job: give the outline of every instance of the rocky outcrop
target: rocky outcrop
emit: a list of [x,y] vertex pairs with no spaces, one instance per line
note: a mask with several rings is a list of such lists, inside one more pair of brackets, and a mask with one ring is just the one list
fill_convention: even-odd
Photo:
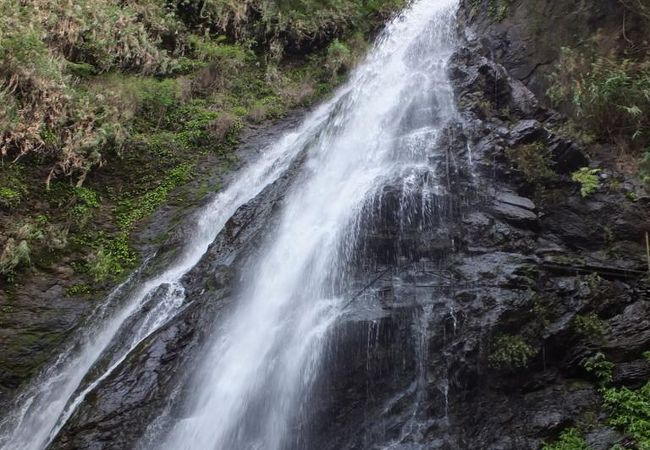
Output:
[[[133,448],[143,437],[153,421],[155,427],[164,427],[183,414],[179,393],[183,392],[193,373],[185,368],[198,366],[196,360],[207,337],[218,329],[221,318],[232,302],[231,292],[241,274],[240,270],[272,225],[276,205],[282,200],[302,160],[299,156],[288,171],[253,200],[239,209],[229,221],[200,262],[182,279],[186,292],[186,303],[174,319],[146,339],[104,380],[92,392],[55,439],[52,449],[78,449]],[[144,437],[155,441],[158,435]],[[174,406],[160,417],[169,405]]]
[[[360,312],[341,326],[339,348],[345,349],[332,356],[321,386],[318,418],[311,448],[344,449],[402,448],[532,450],[555,438],[562,430],[592,420],[586,439],[593,449],[608,449],[625,438],[607,425],[596,380],[583,368],[586,359],[601,351],[615,366],[614,383],[637,387],[647,381],[650,365],[641,354],[650,344],[650,322],[641,320],[650,304],[642,235],[650,226],[649,203],[631,201],[617,184],[606,181],[622,177],[609,170],[597,193],[584,199],[568,174],[589,163],[582,145],[555,132],[563,118],[544,108],[522,82],[510,76],[503,66],[488,58],[484,46],[470,41],[453,57],[450,69],[462,115],[460,123],[450,126],[448,146],[454,162],[441,173],[442,183],[452,188],[438,203],[454,205],[446,212],[436,211],[438,219],[432,227],[450,230],[443,259],[431,235],[420,232],[417,255],[402,250],[399,257],[366,275],[381,300],[368,311],[368,303],[359,306]],[[530,144],[539,144],[540,151],[547,150],[554,177],[542,187],[516,168],[517,151]],[[499,361],[499,355],[509,355],[501,336],[508,336],[528,349],[522,361]],[[401,242],[402,228],[375,224],[383,238],[374,247]],[[579,318],[591,317],[603,331],[588,331],[578,325]],[[385,208],[381,208],[384,221],[391,222]]]
[[543,0],[462,0],[459,18],[462,26],[483,43],[492,58],[506,69],[512,77],[525,83],[530,90],[542,98],[548,86],[548,76],[559,56],[562,47],[578,48],[587,53],[593,51],[601,55],[624,47],[628,41],[645,35],[642,19],[626,10],[619,0],[565,1]]

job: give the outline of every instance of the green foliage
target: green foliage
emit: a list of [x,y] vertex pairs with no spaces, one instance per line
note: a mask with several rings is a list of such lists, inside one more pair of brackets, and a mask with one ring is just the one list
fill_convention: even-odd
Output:
[[31,263],[31,249],[26,239],[18,242],[12,238],[9,238],[0,256],[0,274],[10,281],[12,281],[15,275],[15,270],[21,266],[29,266]]
[[614,364],[606,359],[605,355],[601,352],[599,352],[584,360],[582,364],[585,370],[596,378],[601,385],[606,385],[612,382],[613,374]]
[[108,236],[102,233],[92,237],[90,242],[85,242],[92,247],[93,251],[87,258],[86,264],[84,269],[91,275],[96,282],[101,282],[120,279],[125,273],[137,263],[137,256],[129,245],[128,234],[124,231],[112,236]]
[[584,167],[572,173],[571,177],[574,182],[580,183],[581,187],[581,195],[585,198],[590,196],[600,188],[599,174],[601,170],[596,168],[592,169]]
[[646,185],[650,185],[650,150],[646,149],[641,158],[639,164],[639,174],[641,178],[646,184]]
[[551,444],[546,443],[542,446],[542,450],[591,450],[581,433],[576,428],[569,428],[561,433],[557,441]]
[[488,358],[490,366],[497,369],[516,369],[526,367],[530,358],[536,354],[535,349],[525,342],[523,338],[519,336],[505,335],[499,335],[492,344],[492,350]]
[[170,192],[179,185],[187,181],[191,176],[191,172],[194,167],[194,164],[183,164],[173,169],[156,189],[152,190],[137,198],[125,200],[119,205],[118,221],[118,225],[123,232],[129,232],[138,221],[148,216],[156,210],[167,198]]
[[25,184],[23,171],[21,166],[17,164],[9,164],[0,166],[0,207],[11,209],[19,205],[27,192],[27,188]]
[[506,155],[515,166],[531,184],[537,185],[546,182],[555,178],[556,174],[552,167],[553,164],[551,151],[542,143],[538,142],[506,150]]
[[497,21],[503,21],[508,15],[512,0],[489,0],[488,12],[490,16]]
[[564,47],[560,59],[550,79],[551,85],[547,93],[552,101],[559,106],[565,106],[576,116],[589,132],[600,138],[614,142],[626,141],[631,146],[644,148],[650,141],[650,63],[612,57],[598,57],[591,60],[578,52]]
[[575,316],[573,324],[575,329],[578,334],[585,338],[600,339],[602,338],[605,331],[605,325],[603,321],[599,319],[596,313],[590,313],[589,314]]
[[327,57],[326,64],[330,72],[332,77],[336,77],[342,69],[347,69],[351,63],[352,54],[348,47],[337,39],[330,44],[327,50]]
[[74,190],[76,196],[79,201],[84,205],[91,208],[98,208],[100,205],[100,201],[98,193],[89,188],[81,187],[75,187]]
[[405,0],[209,0],[205,1],[195,0],[184,0],[186,8],[194,12],[194,16],[202,17],[203,24],[214,32],[227,35],[231,38],[255,39],[264,42],[268,36],[279,37],[299,43],[326,40],[335,29],[337,33],[345,33],[355,29],[370,30],[374,20],[383,21],[394,11],[405,4]]
[[56,201],[59,207],[63,206],[67,208],[68,223],[78,230],[83,229],[92,218],[96,211],[101,205],[99,194],[94,190],[84,187],[73,187],[66,183],[56,183],[50,191],[51,199]]
[[137,222],[152,214],[168,197],[172,190],[190,179],[194,164],[186,163],[172,169],[157,187],[139,196],[122,200],[118,206],[117,218],[118,232],[112,235],[100,234],[96,236],[88,236],[80,240],[80,244],[93,248],[92,253],[88,256],[85,267],[88,273],[97,282],[119,279],[131,268],[137,263],[137,256],[130,246],[129,241],[129,236]]
[[66,290],[66,295],[69,297],[77,297],[89,295],[92,291],[90,287],[86,284],[75,284],[71,286]]
[[[509,12],[512,2],[512,0],[487,0],[487,12],[490,18],[494,20],[499,22],[504,20],[508,16]],[[475,10],[481,6],[485,2],[482,0],[470,0],[470,3],[473,9]]]
[[[138,259],[129,245],[129,236],[137,224],[168,199],[172,190],[189,180],[197,160],[210,151],[220,167],[226,167],[233,159],[232,149],[247,121],[256,123],[283,116],[291,107],[306,106],[332,90],[365,46],[365,34],[378,28],[405,0],[184,0],[180,2],[89,0],[74,2],[0,0],[0,156],[5,161],[20,159],[19,163],[0,165],[0,207],[11,208],[12,218],[0,215],[1,273],[14,275],[22,266],[48,267],[61,257],[99,282],[121,277]],[[47,190],[35,185],[44,180]],[[18,168],[27,167],[24,175]]]
[[[247,97],[244,86],[253,84],[265,70],[254,50],[272,53],[273,66],[280,64],[285,45],[302,49],[333,42],[320,62],[321,72],[338,73],[351,64],[350,51],[341,38],[372,30],[396,9],[404,5],[404,0],[207,0],[185,0],[180,2],[84,0],[73,5],[67,2],[0,0],[0,156],[45,155],[52,164],[47,183],[59,176],[77,176],[81,186],[89,171],[107,161],[106,155],[120,152],[130,133],[134,115],[143,116],[148,121],[164,120],[168,111],[179,104],[186,93],[179,80],[159,78],[183,73],[191,75],[191,94],[208,95],[216,89],[229,90],[237,97]],[[244,106],[256,121],[281,115],[287,107],[300,103],[291,98],[304,88],[292,86],[282,74],[273,77],[269,92],[245,99],[244,105],[224,105],[224,109]],[[271,94],[284,99],[282,106],[262,99]],[[126,75],[129,83],[115,83],[111,79]]]
[[631,390],[625,387],[619,388],[611,388],[603,390],[604,403],[610,414],[609,421],[610,425],[619,428],[632,438],[633,438],[638,448],[642,450],[646,450],[650,449],[650,383],[648,383],[637,390]]

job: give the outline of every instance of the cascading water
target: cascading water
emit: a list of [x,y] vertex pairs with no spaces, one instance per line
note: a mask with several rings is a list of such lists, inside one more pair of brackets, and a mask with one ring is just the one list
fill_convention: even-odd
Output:
[[440,134],[455,113],[452,91],[446,74],[447,62],[452,52],[454,0],[419,0],[388,26],[364,64],[355,72],[332,112],[328,125],[310,146],[308,158],[285,201],[277,227],[268,237],[257,258],[246,270],[248,274],[238,295],[238,305],[209,346],[193,385],[190,398],[185,399],[186,416],[176,421],[167,435],[148,444],[151,448],[236,450],[305,448],[303,430],[308,419],[310,389],[316,379],[332,326],[345,312],[352,298],[355,254],[359,246],[359,232],[372,208],[372,204],[387,185],[401,185],[400,213],[402,223],[423,219],[432,214],[433,204],[443,186],[438,186],[434,161],[441,152],[436,145]]
[[140,343],[173,318],[186,298],[181,278],[198,263],[233,213],[282,175],[304,148],[309,150],[308,158],[286,201],[277,227],[252,263],[237,307],[209,347],[194,383],[194,395],[185,400],[190,413],[154,444],[169,449],[257,449],[304,448],[302,430],[308,420],[308,397],[334,324],[345,314],[353,295],[352,275],[359,233],[383,187],[398,184],[403,187],[399,213],[404,224],[418,219],[412,215],[416,208],[423,217],[430,213],[439,188],[433,161],[439,152],[435,144],[446,123],[454,116],[453,98],[446,73],[446,63],[453,49],[452,29],[455,0],[418,0],[389,25],[365,62],[333,99],[311,114],[301,127],[281,139],[245,170],[197,216],[194,233],[178,258],[160,274],[149,278],[139,273],[118,288],[92,316],[85,330],[18,399],[17,406],[0,425],[0,447],[9,450],[38,450],[46,448],[90,392],[116,369]]
[[227,221],[239,207],[253,198],[283,173],[294,158],[324,125],[338,96],[317,110],[296,130],[287,134],[263,153],[259,160],[241,171],[238,178],[222,192],[197,216],[192,238],[172,265],[161,273],[149,279],[141,279],[138,273],[111,293],[102,307],[94,313],[89,325],[75,340],[18,399],[16,408],[0,424],[0,447],[7,450],[39,450],[45,448],[70,417],[89,392],[118,366],[137,345],[172,318],[182,303],[185,295],[180,279],[198,262]]

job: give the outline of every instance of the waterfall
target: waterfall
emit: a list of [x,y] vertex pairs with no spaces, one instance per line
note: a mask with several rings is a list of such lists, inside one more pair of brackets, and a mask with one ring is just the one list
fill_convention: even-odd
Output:
[[309,422],[309,392],[318,374],[333,326],[345,315],[352,298],[355,255],[359,246],[359,233],[383,187],[398,184],[403,187],[399,215],[405,224],[417,219],[412,212],[417,209],[421,217],[431,213],[434,197],[445,187],[439,185],[433,161],[442,152],[436,145],[442,130],[455,113],[453,97],[445,68],[453,49],[454,0],[416,0],[387,26],[364,62],[332,99],[311,113],[301,125],[261,152],[261,156],[238,173],[236,178],[193,218],[194,230],[178,257],[154,275],[149,274],[156,256],[108,296],[66,348],[20,395],[14,408],[0,424],[0,447],[7,450],[40,450],[47,447],[89,393],[116,369],[138,345],[175,317],[186,298],[181,278],[197,264],[234,212],[278,179],[304,150],[309,154],[285,199],[277,225],[246,269],[248,274],[237,294],[237,307],[214,334],[184,400],[188,414],[159,439],[147,443],[155,448],[238,450],[300,448],[304,423]]
[[[45,448],[65,424],[88,393],[104,379],[145,339],[174,317],[186,295],[179,280],[196,265],[229,219],[239,207],[251,200],[283,173],[295,157],[323,127],[339,97],[345,95],[345,90],[312,113],[299,128],[284,135],[280,140],[263,151],[259,159],[243,169],[235,180],[196,215],[191,239],[185,243],[181,253],[168,268],[148,279],[141,276],[150,261],[146,261],[144,267],[111,293],[100,308],[93,313],[88,325],[73,341],[19,397],[15,408],[0,424],[0,448],[8,450],[39,450]],[[154,300],[160,303],[151,306]]]
[[453,49],[453,28],[454,0],[419,0],[387,26],[364,63],[354,73],[338,99],[325,128],[309,146],[307,159],[284,201],[277,227],[270,233],[253,262],[245,270],[248,275],[239,290],[236,307],[225,324],[221,324],[206,352],[185,401],[186,415],[175,422],[167,435],[149,445],[153,448],[177,449],[270,450],[301,447],[301,430],[309,414],[309,392],[320,370],[322,357],[332,329],[350,304],[355,254],[359,246],[359,234],[373,203],[387,185],[401,185],[402,196],[399,213],[404,224],[414,220],[425,220],[441,190],[433,162],[443,151],[436,145],[440,134],[455,113],[452,90],[445,70]]

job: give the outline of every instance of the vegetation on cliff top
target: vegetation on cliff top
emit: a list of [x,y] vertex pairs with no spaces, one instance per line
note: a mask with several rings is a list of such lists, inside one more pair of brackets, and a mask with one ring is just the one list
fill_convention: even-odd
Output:
[[[404,0],[232,0],[130,1],[96,0],[50,2],[42,0],[0,0],[0,231],[0,277],[12,282],[18,270],[33,264],[45,269],[62,260],[92,280],[101,281],[123,274],[137,259],[128,239],[136,224],[169,198],[176,188],[201,175],[196,163],[207,159],[227,169],[233,162],[232,150],[244,125],[282,116],[288,109],[307,105],[331,90],[363,50],[369,37]],[[74,288],[71,294],[90,290]]]
[[550,79],[550,86],[547,93],[551,101],[570,115],[585,135],[598,142],[610,144],[618,149],[620,166],[629,172],[637,173],[646,183],[650,183],[650,61],[645,31],[650,27],[650,3],[646,0],[620,0],[630,16],[638,18],[643,25],[632,38],[626,30],[625,21],[621,26],[620,43],[607,45],[611,49],[606,53],[599,49],[597,43],[604,38],[599,35],[594,35],[591,42],[582,43],[579,48],[563,48]]

